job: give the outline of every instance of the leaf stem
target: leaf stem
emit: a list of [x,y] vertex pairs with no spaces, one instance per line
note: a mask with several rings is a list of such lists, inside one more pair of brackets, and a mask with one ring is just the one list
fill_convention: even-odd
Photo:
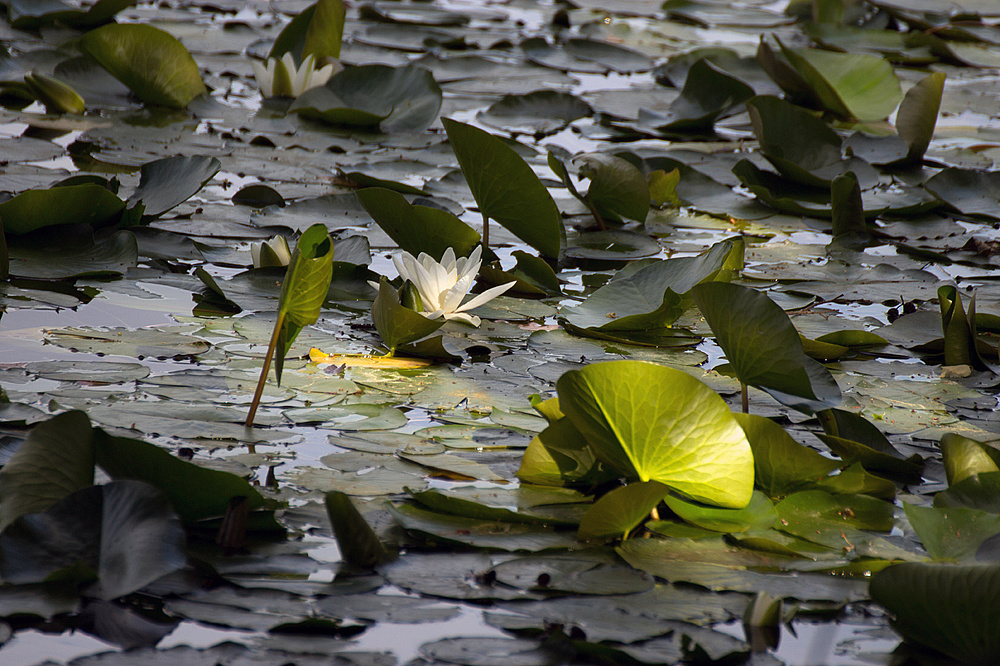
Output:
[[489,248],[489,219],[487,215],[483,213],[483,224],[482,243],[485,251]]
[[266,383],[266,379],[277,343],[284,317],[284,313],[279,313],[272,334],[250,408],[244,425],[251,428]]
[[749,413],[748,406],[749,408],[748,392],[748,388],[747,384],[741,382],[741,391],[742,411],[745,415]]

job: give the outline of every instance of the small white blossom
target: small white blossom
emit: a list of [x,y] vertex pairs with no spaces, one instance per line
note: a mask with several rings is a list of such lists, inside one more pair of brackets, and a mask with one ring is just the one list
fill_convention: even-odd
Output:
[[456,259],[454,248],[448,248],[443,255],[440,264],[424,252],[417,258],[406,252],[393,256],[393,261],[401,278],[410,281],[415,287],[421,299],[424,310],[420,314],[431,319],[460,320],[477,327],[482,320],[465,312],[480,306],[505,292],[516,283],[512,282],[490,288],[463,304],[463,300],[473,285],[481,264],[481,247],[477,246],[468,258]]
[[[291,252],[287,240],[281,236],[276,236],[265,242],[251,243],[251,255],[254,268],[281,266],[286,266],[290,263],[291,257]],[[270,253],[264,254],[263,249],[265,245],[270,249]]]
[[334,73],[344,68],[339,62],[330,63],[319,69],[315,69],[315,58],[313,54],[307,56],[300,67],[296,67],[294,58],[291,53],[286,52],[281,59],[269,58],[265,66],[257,61],[250,61],[263,97],[275,97],[280,96],[297,97],[307,90],[325,84]]

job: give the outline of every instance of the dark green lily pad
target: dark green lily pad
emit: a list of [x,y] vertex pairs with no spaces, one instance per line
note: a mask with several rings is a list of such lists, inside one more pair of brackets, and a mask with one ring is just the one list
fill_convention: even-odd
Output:
[[446,118],[442,120],[463,173],[484,218],[484,244],[488,244],[487,219],[493,219],[529,245],[540,251],[543,255],[557,258],[564,242],[565,232],[559,211],[548,191],[531,168],[511,147],[489,133],[475,127]]
[[571,94],[550,90],[540,90],[522,95],[506,95],[487,109],[477,114],[477,120],[488,126],[510,132],[527,132],[539,137],[556,132],[575,120],[591,116],[594,110],[587,102]]
[[86,224],[94,226],[102,226],[116,222],[125,205],[118,196],[105,187],[94,183],[74,185],[58,186],[42,190],[28,190],[0,204],[0,213],[6,233],[23,234],[47,227],[68,224]]
[[0,571],[5,581],[17,584],[41,582],[51,578],[67,578],[87,585],[84,589],[88,595],[107,600],[121,597],[185,566],[184,535],[180,522],[165,498],[153,487],[137,481],[117,481],[101,486],[90,486],[70,494],[43,513],[26,514],[6,527],[0,537]]
[[179,109],[185,108],[194,98],[206,92],[198,67],[187,49],[172,35],[152,26],[136,24],[116,24],[102,27],[85,34],[79,42],[79,48],[131,89],[134,94],[146,103]]
[[765,390],[782,403],[807,413],[839,403],[842,395],[835,379],[822,365],[805,356],[799,336],[785,313],[764,294],[748,288],[721,282],[706,282],[693,288],[692,293],[740,381]]
[[1000,602],[1000,568],[995,565],[954,565],[938,563],[903,563],[886,568],[874,576],[871,583],[871,597],[886,608],[895,616],[894,627],[909,641],[944,654],[965,664],[987,665],[1000,658],[1000,625],[995,614],[981,611]]
[[383,65],[363,65],[345,69],[333,76],[325,85],[308,90],[297,98],[289,109],[306,118],[322,121],[334,125],[386,132],[420,132],[428,128],[437,117],[442,101],[440,88],[428,71],[417,66],[394,67]]

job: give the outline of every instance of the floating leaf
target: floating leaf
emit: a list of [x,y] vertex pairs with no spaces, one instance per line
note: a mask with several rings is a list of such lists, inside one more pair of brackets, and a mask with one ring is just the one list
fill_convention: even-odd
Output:
[[185,47],[172,35],[152,26],[140,24],[113,24],[86,33],[78,43],[80,50],[93,58],[125,85],[144,102],[178,109],[184,108],[196,97],[206,92],[197,65]]
[[412,65],[399,67],[377,64],[349,67],[332,76],[326,84],[306,91],[294,100],[289,109],[306,118],[322,121],[334,125],[386,132],[421,132],[427,129],[437,117],[442,101],[442,91],[428,70]]
[[713,391],[696,379],[678,370],[639,361],[615,361],[595,364],[565,373],[557,383],[561,409],[605,461],[629,478],[645,481],[656,480],[696,500],[732,508],[742,508],[750,501],[753,485],[753,461],[749,443],[723,400]]
[[614,332],[624,338],[635,336],[644,340],[651,330],[662,329],[676,321],[691,301],[681,297],[697,285],[718,275],[733,252],[741,251],[733,240],[726,240],[712,246],[708,252],[695,257],[682,257],[657,261],[620,273],[578,305],[563,309],[559,314],[581,334]]
[[964,664],[986,666],[1000,661],[1000,615],[983,611],[1000,605],[1000,567],[993,565],[955,565],[935,563],[911,563],[895,564],[875,574],[869,589],[872,598],[891,612],[895,618],[893,625],[906,640],[949,656]]
[[101,429],[94,429],[94,453],[96,463],[111,477],[118,480],[129,479],[140,480],[155,487],[168,498],[172,507],[185,525],[191,526],[208,521],[218,521],[224,516],[231,501],[235,498],[245,498],[245,506],[249,513],[248,529],[275,532],[284,530],[274,519],[272,502],[268,501],[244,479],[232,473],[209,469],[178,458],[157,446],[140,440],[109,435]]
[[533,133],[536,137],[556,132],[575,120],[593,115],[593,109],[587,102],[569,93],[550,90],[540,90],[521,95],[505,95],[487,109],[477,114],[477,120],[485,124],[498,129],[512,132],[525,131]]
[[117,195],[99,184],[80,184],[25,191],[0,204],[0,213],[7,234],[23,234],[47,227],[65,224],[89,224],[95,226],[102,226],[116,222],[125,205]]
[[48,0],[41,2],[34,0],[9,0],[5,3],[7,7],[7,17],[12,27],[22,30],[32,30],[44,25],[56,23],[71,27],[84,28],[96,26],[111,21],[114,15],[126,8],[136,4],[136,0],[98,0],[88,7],[80,7],[64,3],[58,0]]
[[213,157],[197,155],[179,155],[142,164],[140,171],[140,180],[139,185],[127,201],[129,207],[143,205],[143,217],[147,219],[158,217],[193,196],[218,173],[221,167],[219,160]]
[[549,257],[558,257],[565,235],[559,211],[548,191],[531,168],[514,150],[499,139],[478,128],[446,118],[442,120],[463,173],[484,218],[484,244],[488,245],[487,219],[492,218],[529,245]]

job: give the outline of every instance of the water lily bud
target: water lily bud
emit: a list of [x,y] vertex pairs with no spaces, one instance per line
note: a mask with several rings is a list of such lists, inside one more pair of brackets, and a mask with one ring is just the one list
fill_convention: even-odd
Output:
[[291,257],[291,252],[287,240],[281,236],[276,236],[266,242],[253,243],[251,246],[251,255],[254,268],[275,267],[281,267],[286,266],[290,263]]
[[85,110],[85,103],[81,96],[70,86],[52,77],[33,72],[25,75],[24,79],[34,95],[41,101],[49,113],[66,113],[78,115],[83,114]]

